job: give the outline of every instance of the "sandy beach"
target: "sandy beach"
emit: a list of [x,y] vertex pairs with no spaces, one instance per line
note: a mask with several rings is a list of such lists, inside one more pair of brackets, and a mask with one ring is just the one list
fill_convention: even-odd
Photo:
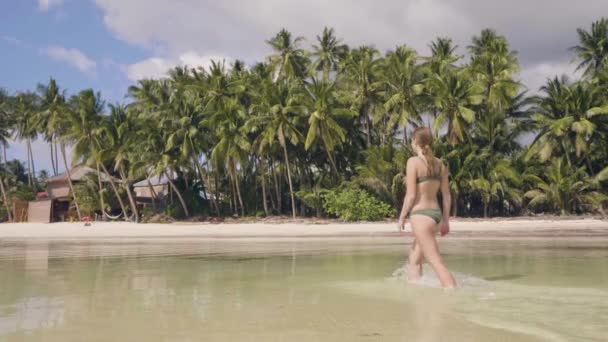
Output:
[[[396,222],[364,223],[317,223],[311,222],[277,223],[198,223],[180,222],[168,224],[138,224],[122,222],[95,222],[88,227],[81,223],[62,223],[44,224],[24,223],[0,225],[0,239],[76,239],[81,240],[115,238],[185,238],[228,239],[251,238],[259,239],[306,238],[329,238],[352,237],[358,238],[373,237],[397,237],[410,235],[409,225],[405,232],[398,232]],[[536,237],[577,238],[593,237],[600,238],[608,238],[608,221],[590,218],[578,218],[574,219],[549,219],[545,220],[529,219],[456,220],[451,223],[451,233],[448,238],[532,238]]]

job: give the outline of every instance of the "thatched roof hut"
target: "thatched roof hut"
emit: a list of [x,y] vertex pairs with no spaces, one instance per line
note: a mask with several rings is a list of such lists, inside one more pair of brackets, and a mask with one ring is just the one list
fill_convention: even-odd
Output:
[[[56,199],[63,200],[71,198],[67,171],[56,176],[47,178],[46,183],[47,192],[50,199]],[[86,166],[76,166],[70,170],[70,177],[73,182],[78,182],[91,173],[96,174],[97,170],[91,168]],[[111,180],[110,176],[103,172],[100,172],[102,182],[110,182]]]
[[[154,176],[143,180],[133,184],[133,190],[134,188],[136,198],[138,201],[147,202],[147,200],[152,198],[156,199],[163,198],[169,194],[169,179],[164,173],[160,176]],[[178,177],[173,173],[171,173],[171,180],[174,180]]]

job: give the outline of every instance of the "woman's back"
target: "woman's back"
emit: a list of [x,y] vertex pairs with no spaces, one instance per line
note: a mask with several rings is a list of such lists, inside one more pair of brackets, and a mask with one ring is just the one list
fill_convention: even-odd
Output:
[[416,174],[416,196],[413,209],[439,208],[439,205],[437,201],[437,195],[441,188],[442,173],[444,168],[443,165],[439,159],[435,158],[434,163],[428,163],[423,157],[415,156],[408,159],[408,164],[413,162],[414,171]]

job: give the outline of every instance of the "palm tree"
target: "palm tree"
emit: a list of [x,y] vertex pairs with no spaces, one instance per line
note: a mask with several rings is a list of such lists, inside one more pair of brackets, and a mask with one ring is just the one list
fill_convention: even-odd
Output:
[[320,140],[337,177],[338,171],[334,155],[335,148],[345,141],[345,129],[338,123],[337,119],[354,117],[358,114],[350,109],[342,107],[336,96],[335,84],[317,80],[313,78],[310,84],[306,87],[309,97],[311,112],[309,119],[309,126],[305,143],[305,149],[308,150]]
[[242,215],[245,216],[245,209],[240,188],[240,182],[238,176],[238,166],[240,162],[246,159],[246,155],[251,146],[250,142],[241,126],[246,118],[246,114],[236,99],[231,99],[226,102],[221,111],[216,112],[210,119],[208,123],[216,127],[216,133],[218,140],[211,154],[211,159],[218,165],[224,165],[233,183],[240,206]]
[[608,18],[603,18],[592,23],[590,32],[580,28],[577,29],[579,44],[570,48],[576,54],[573,61],[578,61],[577,70],[585,69],[584,74],[587,77],[592,77],[608,67]]
[[290,32],[284,29],[282,29],[276,36],[269,40],[267,42],[275,52],[275,54],[268,57],[268,61],[275,71],[275,76],[278,81],[288,81],[302,79],[305,77],[308,64],[308,59],[306,51],[298,47],[304,38],[300,37],[293,38]]
[[385,99],[384,106],[385,111],[388,112],[388,120],[387,129],[393,132],[397,129],[403,129],[403,141],[406,145],[407,137],[407,125],[417,125],[420,121],[420,96],[423,91],[423,74],[418,64],[418,57],[415,51],[403,45],[398,47],[395,51],[389,52],[386,56],[382,70],[382,77],[384,88],[383,94]]
[[423,65],[429,74],[433,74],[442,75],[447,72],[453,72],[456,68],[455,63],[462,57],[455,54],[456,50],[458,46],[453,44],[452,38],[439,37],[429,45],[431,52],[431,56],[426,58]]
[[[99,163],[102,161],[101,152],[103,129],[102,116],[104,104],[99,93],[95,93],[92,89],[87,89],[71,97],[68,104],[70,108],[69,121],[69,125],[62,135],[63,140],[72,144],[72,165],[78,164],[91,165],[95,165],[99,170]],[[71,177],[67,163],[66,168],[69,177]],[[102,213],[105,213],[102,203]],[[65,146],[62,146],[62,150],[65,150]],[[98,172],[98,178],[102,176]]]
[[[99,156],[97,163],[98,169],[101,165],[105,173],[109,175],[111,185],[126,220],[128,219],[125,206],[112,177],[105,166],[105,161],[111,159],[115,171],[120,175],[123,186],[126,191],[134,218],[137,221],[139,217],[136,204],[131,190],[130,179],[127,165],[131,161],[136,159],[130,153],[137,153],[135,137],[135,124],[133,116],[129,115],[125,106],[119,105],[110,105],[110,115],[102,119],[102,133],[105,137],[106,144],[98,146]],[[99,180],[100,186],[101,189],[101,180]]]
[[53,173],[56,176],[58,172],[58,166],[56,142],[57,125],[60,120],[65,108],[65,91],[61,90],[54,79],[50,78],[48,85],[38,85],[38,93],[41,99],[40,111],[37,116],[37,125],[45,136],[45,140],[49,143],[50,149],[50,154]]
[[[201,123],[204,118],[203,110],[204,106],[200,100],[200,93],[194,89],[188,89],[186,85],[182,85],[173,83],[173,93],[168,102],[164,108],[159,108],[155,116],[161,126],[165,127],[169,133],[167,139],[167,149],[177,148],[184,159],[192,161],[199,176],[200,181],[205,190],[210,189],[210,185],[206,181],[201,165],[200,158],[203,150],[209,142],[205,139],[208,134],[207,130]],[[213,196],[209,199],[215,209],[218,216],[220,215],[219,208]]]
[[259,130],[258,138],[256,140],[256,144],[261,155],[268,146],[278,142],[283,150],[283,156],[287,173],[292,209],[292,217],[296,218],[296,209],[290,164],[287,147],[287,140],[294,146],[303,140],[303,136],[299,131],[294,120],[298,116],[305,114],[305,107],[300,104],[304,101],[302,94],[293,86],[272,83],[267,79],[262,79],[257,86],[261,90],[256,95],[252,109],[253,115],[247,122],[246,127],[251,130]]
[[[4,147],[6,147],[11,136],[12,119],[10,115],[10,98],[4,89],[0,88],[0,144]],[[0,189],[5,207],[7,211],[8,219],[10,221],[12,221],[12,213],[9,205],[7,193],[4,183],[4,177],[0,175]],[[3,161],[4,165],[6,165],[7,160],[5,158]]]
[[541,88],[542,95],[535,98],[535,112],[532,116],[534,127],[540,130],[534,142],[531,152],[539,154],[542,162],[551,158],[555,149],[560,149],[569,166],[573,166],[573,161],[587,151],[589,143],[596,134],[596,130],[608,112],[601,109],[604,103],[600,93],[589,84],[582,82],[571,84],[563,76],[560,80],[556,77],[552,80],[548,80],[547,84]]
[[486,149],[477,157],[479,169],[473,171],[469,180],[469,186],[472,191],[479,194],[483,203],[483,216],[488,218],[490,205],[492,200],[501,204],[507,202],[516,205],[521,204],[522,198],[521,194],[518,188],[521,184],[520,176],[512,166],[509,159],[499,156],[494,156]]
[[464,140],[468,135],[468,126],[472,123],[475,118],[475,113],[472,107],[479,104],[483,101],[482,89],[468,78],[463,71],[456,73],[450,73],[444,76],[434,75],[427,79],[427,85],[433,104],[437,111],[438,115],[433,124],[433,128],[436,132],[447,122],[448,128],[447,133],[448,141],[453,145]]
[[484,90],[484,96],[485,103],[483,112],[479,115],[490,116],[496,112],[503,112],[510,102],[510,100],[516,96],[519,88],[519,83],[513,80],[513,75],[519,71],[519,64],[516,56],[516,52],[510,50],[509,45],[505,37],[497,35],[495,31],[486,29],[482,31],[481,35],[473,37],[473,44],[467,47],[472,55],[471,64],[469,70],[472,73],[475,80],[480,83]]
[[389,145],[387,146],[373,146],[362,152],[364,159],[362,163],[356,166],[357,175],[352,179],[357,183],[366,189],[375,194],[380,198],[386,201],[397,203],[397,198],[393,186],[397,180],[400,188],[403,186],[402,172],[407,160],[408,154],[405,150],[396,148],[393,146]]
[[376,108],[381,108],[380,113],[374,117],[382,120],[384,113],[380,104],[380,76],[379,70],[382,64],[382,59],[378,58],[379,53],[375,48],[363,46],[353,50],[348,54],[342,63],[342,67],[343,73],[340,81],[347,90],[350,90],[351,98],[349,99],[351,109],[357,112],[360,119],[363,123],[366,135],[367,145],[370,146],[372,141],[372,127],[371,118],[376,112]]
[[135,86],[129,87],[129,95],[135,100],[126,109],[135,116],[134,122],[136,126],[133,131],[131,143],[124,146],[130,146],[132,152],[131,157],[133,171],[144,168],[146,176],[150,173],[154,176],[165,176],[172,190],[177,196],[184,212],[187,217],[190,212],[184,199],[173,179],[173,175],[178,170],[183,157],[180,161],[180,156],[175,154],[175,149],[167,149],[168,139],[168,132],[158,123],[158,118],[170,102],[172,91],[170,83],[165,80],[142,80]]
[[562,215],[575,212],[581,212],[590,209],[602,207],[602,202],[608,201],[608,196],[597,190],[597,184],[592,177],[588,176],[583,167],[577,168],[571,168],[564,164],[564,158],[554,158],[544,174],[546,178],[530,175],[529,178],[534,180],[535,184],[533,189],[523,195],[530,200],[528,205],[533,208],[543,207],[550,210],[554,210],[558,212]]
[[38,111],[39,99],[34,93],[28,92],[17,94],[14,102],[15,120],[15,137],[20,140],[25,140],[27,149],[28,177],[28,183],[31,188],[36,184],[35,169],[35,165],[32,150],[32,141],[36,139],[38,132],[36,117]]
[[312,45],[313,49],[312,56],[316,57],[312,65],[313,70],[322,72],[322,77],[323,81],[328,81],[330,72],[335,71],[338,69],[339,62],[345,57],[348,51],[347,45],[341,43],[343,42],[335,36],[334,29],[325,27],[321,36],[317,36],[318,45]]

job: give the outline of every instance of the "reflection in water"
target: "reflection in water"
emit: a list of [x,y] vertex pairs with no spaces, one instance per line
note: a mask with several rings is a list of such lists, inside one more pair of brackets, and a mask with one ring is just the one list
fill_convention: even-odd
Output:
[[[57,242],[0,244],[0,340],[14,341],[29,340],[61,341],[98,339],[102,340],[265,341],[370,341],[437,341],[449,337],[449,341],[494,340],[533,341],[541,340],[568,341],[601,340],[603,323],[608,315],[605,290],[608,280],[605,263],[608,251],[604,249],[581,249],[537,248],[504,242],[486,243],[479,241],[473,249],[469,243],[455,242],[446,246],[446,259],[464,288],[450,294],[434,287],[436,280],[428,268],[420,285],[408,285],[398,277],[391,277],[392,271],[403,263],[406,250],[401,248],[374,250],[353,246],[332,254],[315,252],[320,248],[298,244],[281,247],[280,253],[276,245],[263,247],[256,245],[227,247],[221,244],[94,244],[63,243]],[[252,255],[247,250],[260,251]]]
[[48,261],[49,255],[48,242],[44,241],[40,242],[34,242],[28,241],[25,245],[25,269],[27,273],[33,276],[37,276],[46,277],[48,270]]
[[490,281],[500,281],[513,280],[518,279],[524,277],[524,275],[520,274],[504,274],[506,275],[493,276],[485,277],[485,280]]

